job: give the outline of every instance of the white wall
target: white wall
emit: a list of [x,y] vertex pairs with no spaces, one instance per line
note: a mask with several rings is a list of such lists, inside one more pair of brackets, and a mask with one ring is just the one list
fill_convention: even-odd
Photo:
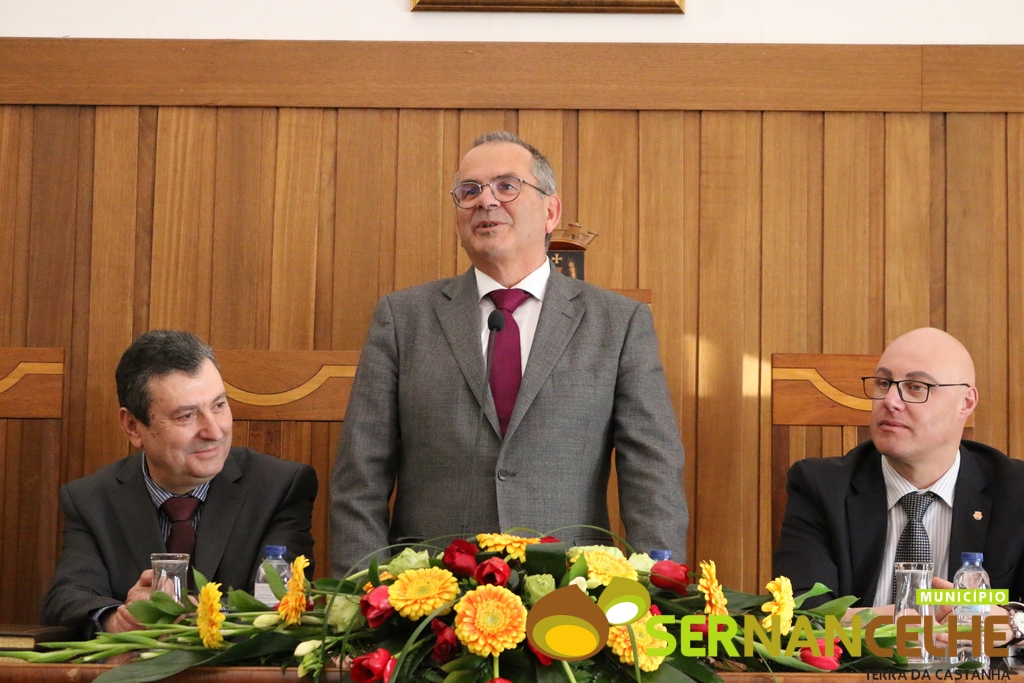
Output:
[[409,0],[0,0],[0,36],[159,38],[309,39],[320,40],[626,42],[990,44],[1024,43],[1024,0],[749,0],[687,0],[686,15],[607,15],[409,12]]

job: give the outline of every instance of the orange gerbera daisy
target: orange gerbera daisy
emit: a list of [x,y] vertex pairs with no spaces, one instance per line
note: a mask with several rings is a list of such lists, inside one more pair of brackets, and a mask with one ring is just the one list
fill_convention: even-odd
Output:
[[199,603],[197,607],[197,627],[204,646],[212,649],[222,647],[223,637],[220,630],[221,624],[225,619],[225,615],[222,613],[220,583],[208,582],[199,592]]
[[[664,641],[654,638],[647,633],[647,623],[651,616],[649,612],[632,624],[641,670],[649,672],[656,671],[664,660],[666,656],[654,656],[647,653],[649,648],[664,647]],[[632,666],[634,662],[631,642],[627,628],[623,626],[610,626],[608,637],[608,645],[619,658],[622,663]],[[658,624],[655,629],[668,633],[664,624]]]
[[[386,570],[379,573],[379,579],[381,583],[382,583],[388,580],[393,580],[395,577],[389,572]],[[374,589],[375,587],[372,582],[368,581],[363,587],[364,593],[368,593]]]
[[[449,602],[454,600],[458,593],[458,581],[450,571],[436,567],[404,571],[388,589],[388,600],[393,608],[403,617],[412,620],[417,620],[431,613]],[[449,610],[445,610],[442,614],[447,614]]]
[[504,587],[493,585],[484,585],[467,593],[456,605],[455,631],[457,636],[470,652],[482,657],[496,656],[505,650],[513,648],[525,638],[527,611],[519,597]]
[[477,542],[482,550],[498,552],[505,552],[509,557],[521,561],[525,561],[525,549],[527,545],[539,543],[541,539],[535,538],[525,538],[507,534],[477,534]]
[[726,606],[728,601],[725,597],[716,575],[717,571],[715,561],[700,561],[700,567],[702,571],[702,575],[698,582],[698,588],[704,595],[706,600],[705,613],[709,615],[717,615],[724,616],[729,614]]
[[588,578],[598,581],[601,585],[608,586],[613,578],[620,577],[636,581],[638,577],[637,571],[624,559],[619,558],[612,554],[601,550],[588,550],[583,553],[586,560],[588,572]]
[[277,609],[283,620],[290,625],[298,625],[301,621],[301,614],[306,611],[307,603],[304,569],[309,566],[309,561],[301,554],[293,562],[291,566],[291,575],[287,584],[287,593],[280,602]]

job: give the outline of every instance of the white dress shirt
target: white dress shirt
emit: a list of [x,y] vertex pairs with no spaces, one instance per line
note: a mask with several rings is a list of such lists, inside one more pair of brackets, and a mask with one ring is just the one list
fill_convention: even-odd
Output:
[[[521,289],[532,295],[515,310],[513,316],[519,328],[521,347],[521,366],[524,373],[527,364],[551,270],[549,262],[545,259],[543,264],[510,289]],[[482,353],[486,354],[489,332],[487,325],[489,314],[497,308],[487,295],[493,291],[506,288],[478,269],[474,269],[478,291],[479,299]]]
[[906,512],[899,501],[905,494],[916,491],[921,492],[929,491],[938,496],[926,510],[922,522],[928,535],[934,569],[934,576],[948,579],[949,563],[949,544],[955,488],[961,460],[959,449],[954,462],[944,475],[928,488],[919,490],[897,473],[886,457],[882,457],[881,463],[886,486],[888,513],[887,535],[882,565],[873,606],[889,605],[892,601],[892,589],[893,567],[899,538],[908,520]]

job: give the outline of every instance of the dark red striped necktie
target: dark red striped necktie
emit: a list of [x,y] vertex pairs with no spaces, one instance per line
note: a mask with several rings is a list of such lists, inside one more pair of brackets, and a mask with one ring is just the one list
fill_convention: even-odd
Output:
[[520,333],[519,327],[513,316],[514,311],[530,297],[529,293],[520,289],[493,290],[488,295],[505,317],[505,327],[495,335],[490,376],[489,380],[502,435],[504,436],[515,405],[522,379],[522,363]]

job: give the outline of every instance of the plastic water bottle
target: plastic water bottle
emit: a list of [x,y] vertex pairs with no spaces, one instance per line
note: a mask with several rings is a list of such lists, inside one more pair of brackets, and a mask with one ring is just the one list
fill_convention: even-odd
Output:
[[[291,575],[290,568],[284,557],[286,546],[268,545],[264,548],[265,556],[264,561],[270,564],[280,575],[283,582],[287,582]],[[265,604],[272,607],[279,602],[272,589],[267,579],[266,573],[262,564],[257,573],[254,590],[254,597]]]
[[649,551],[648,555],[653,561],[671,560],[673,553],[671,549],[653,549]]
[[[982,565],[984,553],[970,552],[963,552],[961,556],[963,564],[956,573],[953,581],[955,589],[987,589],[991,588],[989,576]],[[973,651],[972,640],[962,640],[968,634],[961,634],[957,646],[957,656],[952,660],[952,664],[962,664],[966,662],[979,662],[986,668],[990,662],[984,651],[984,639],[982,633],[978,638],[980,645],[978,651]],[[990,607],[986,605],[958,605],[952,610],[957,619],[958,629],[962,626],[971,627],[973,617],[978,616],[983,621],[989,615]]]

